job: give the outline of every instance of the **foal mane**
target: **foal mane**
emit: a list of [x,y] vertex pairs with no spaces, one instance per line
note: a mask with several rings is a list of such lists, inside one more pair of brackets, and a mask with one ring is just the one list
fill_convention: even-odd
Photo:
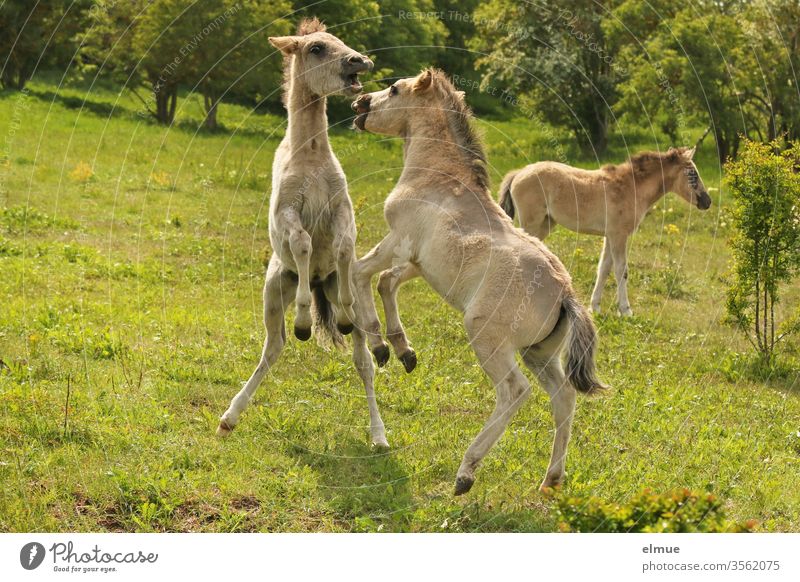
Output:
[[630,175],[636,180],[644,180],[655,174],[663,175],[665,168],[684,163],[683,155],[687,148],[671,148],[666,151],[645,151],[634,154],[627,160],[619,164],[605,164],[601,169],[614,178],[625,179]]
[[489,179],[486,156],[482,141],[472,122],[473,118],[472,110],[466,103],[463,97],[463,92],[458,91],[444,72],[431,67],[430,72],[440,90],[440,94],[443,99],[449,127],[460,150],[467,160],[469,166],[479,186],[488,190],[489,186]]

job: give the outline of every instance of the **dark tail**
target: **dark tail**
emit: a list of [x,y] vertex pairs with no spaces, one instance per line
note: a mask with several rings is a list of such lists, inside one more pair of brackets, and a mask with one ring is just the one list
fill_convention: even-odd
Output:
[[330,343],[335,347],[340,349],[346,346],[343,335],[338,330],[335,315],[331,304],[324,292],[323,283],[312,283],[312,311],[314,318],[315,330],[318,340],[322,344]]
[[504,177],[500,187],[499,200],[499,204],[509,217],[513,220],[515,213],[515,209],[513,199],[511,195],[511,185],[519,170],[513,170],[508,173]]
[[607,388],[596,376],[595,361],[595,353],[597,342],[597,333],[591,316],[584,306],[573,296],[568,296],[562,303],[562,307],[570,323],[570,331],[567,349],[567,365],[566,374],[568,379],[578,391],[588,394],[595,394]]

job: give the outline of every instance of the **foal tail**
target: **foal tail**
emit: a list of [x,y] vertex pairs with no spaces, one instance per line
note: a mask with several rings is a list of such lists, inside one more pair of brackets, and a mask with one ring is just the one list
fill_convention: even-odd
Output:
[[339,331],[336,324],[336,319],[330,302],[325,294],[324,290],[323,283],[312,283],[312,308],[317,338],[323,346],[327,343],[332,344],[335,348],[340,349],[345,347],[344,337]]
[[515,213],[515,208],[511,192],[511,186],[513,181],[519,170],[513,170],[508,173],[504,177],[500,187],[499,204],[509,217],[513,220]]
[[562,308],[570,323],[570,331],[567,349],[567,364],[566,375],[569,380],[578,391],[588,394],[596,394],[607,388],[596,376],[595,361],[595,353],[597,342],[597,333],[591,317],[585,307],[572,295],[568,295],[562,302]]

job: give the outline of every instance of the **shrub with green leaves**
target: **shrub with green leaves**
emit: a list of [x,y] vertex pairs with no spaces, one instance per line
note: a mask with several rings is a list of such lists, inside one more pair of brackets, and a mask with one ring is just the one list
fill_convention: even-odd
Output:
[[780,152],[778,142],[762,143],[746,140],[737,160],[726,163],[727,182],[732,201],[732,218],[733,234],[730,242],[733,258],[732,280],[727,295],[727,320],[741,329],[766,364],[773,364],[776,345],[784,338],[800,329],[800,310],[784,318],[781,323],[776,321],[776,305],[779,301],[781,287],[792,282],[800,270],[800,144],[796,143],[790,148]]
[[562,530],[577,532],[628,532],[661,533],[706,532],[749,532],[756,526],[755,521],[740,523],[730,521],[725,517],[721,501],[711,493],[698,493],[685,489],[663,494],[654,493],[646,489],[628,502],[621,504],[605,501],[596,497],[585,498],[563,495],[559,492],[553,493]]

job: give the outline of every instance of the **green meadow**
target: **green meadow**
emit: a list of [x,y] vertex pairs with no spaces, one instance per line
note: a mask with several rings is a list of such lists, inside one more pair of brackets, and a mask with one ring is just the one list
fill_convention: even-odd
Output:
[[[0,177],[0,531],[558,531],[559,523],[552,499],[537,492],[549,458],[553,429],[546,394],[537,389],[487,458],[469,495],[453,498],[453,482],[462,454],[493,408],[494,393],[467,344],[460,316],[418,279],[400,290],[400,307],[407,332],[420,357],[417,369],[408,376],[394,357],[376,376],[376,389],[392,450],[373,454],[368,445],[368,414],[362,386],[348,354],[292,338],[230,438],[215,438],[217,419],[256,365],[263,342],[261,291],[269,245],[267,226],[272,155],[283,134],[286,119],[226,104],[220,110],[220,132],[198,131],[203,109],[199,98],[181,98],[175,127],[159,127],[137,114],[138,101],[110,90],[32,81],[26,93],[0,92],[0,146],[8,156]],[[776,368],[768,373],[753,368],[746,339],[722,322],[729,265],[726,192],[712,143],[705,143],[696,159],[715,204],[704,214],[671,194],[654,207],[632,242],[629,289],[635,316],[624,320],[615,315],[613,276],[599,317],[599,375],[614,388],[600,398],[579,398],[564,490],[571,496],[623,503],[646,488],[660,493],[684,488],[716,494],[730,520],[756,520],[756,531],[800,531],[800,343],[787,343]],[[573,164],[589,167],[623,160],[631,152],[671,145],[642,128],[619,126],[604,160],[582,157],[569,138],[525,118],[489,118],[477,121],[485,137],[494,191],[507,170],[555,156],[555,140]],[[400,174],[403,149],[398,141],[351,131],[344,117],[332,117],[331,140],[348,176],[359,231],[358,254],[366,253],[385,233],[381,204]],[[568,267],[582,301],[587,304],[603,239],[558,230],[546,241]],[[786,289],[782,310],[800,300],[799,289]]]

